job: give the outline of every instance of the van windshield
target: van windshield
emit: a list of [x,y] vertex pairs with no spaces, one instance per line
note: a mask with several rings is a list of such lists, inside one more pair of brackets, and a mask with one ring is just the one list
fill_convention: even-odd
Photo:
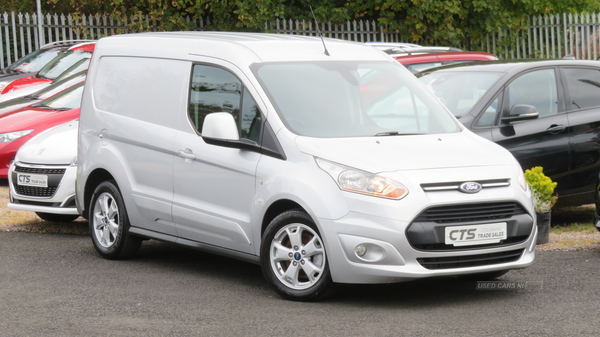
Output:
[[435,97],[412,75],[398,63],[369,61],[313,61],[311,62],[285,62],[254,64],[252,69],[287,127],[293,132],[299,135],[322,138],[374,136],[394,136],[406,134],[425,134],[459,132],[460,128],[459,124]]

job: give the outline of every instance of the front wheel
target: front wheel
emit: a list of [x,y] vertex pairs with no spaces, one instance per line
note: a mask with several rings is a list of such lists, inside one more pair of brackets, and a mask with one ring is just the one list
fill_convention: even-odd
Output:
[[308,301],[321,299],[331,294],[333,287],[324,244],[314,222],[308,214],[299,210],[291,210],[283,213],[272,220],[263,234],[260,257],[263,274],[274,290],[281,296],[289,300]]
[[141,245],[142,239],[129,233],[130,224],[122,196],[114,181],[104,181],[96,188],[92,196],[90,206],[89,223],[92,240],[96,249],[101,256],[108,259],[121,259],[133,256],[137,251]]

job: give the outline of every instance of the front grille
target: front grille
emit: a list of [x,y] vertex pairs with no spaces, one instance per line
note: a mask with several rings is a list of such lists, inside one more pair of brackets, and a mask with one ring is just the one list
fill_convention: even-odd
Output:
[[60,203],[45,202],[26,200],[14,199],[14,203],[17,204],[34,205],[38,206],[53,207],[60,207]]
[[26,196],[45,197],[52,197],[58,188],[56,186],[52,187],[48,187],[46,188],[42,187],[22,186],[16,185],[15,188],[17,194]]
[[56,168],[42,168],[28,167],[16,166],[15,169],[16,172],[26,173],[41,174],[64,174],[66,170],[67,169],[61,168],[62,169]]
[[417,244],[412,245],[417,249],[427,251],[438,251],[465,250],[472,250],[488,248],[493,248],[505,246],[510,245],[518,244],[526,241],[529,236],[528,235],[509,237],[499,243],[482,244],[471,246],[460,246],[446,245],[445,243]]
[[[433,207],[425,210],[415,218],[407,228],[406,233],[407,238],[412,247],[418,250],[429,251],[446,251],[471,250],[519,244],[525,242],[531,235],[533,228],[533,217],[518,203],[505,201],[505,202],[449,205]],[[445,244],[445,229],[450,226],[479,225],[494,223],[506,222],[507,238],[499,242],[469,246],[457,246]]]
[[[67,169],[63,167],[43,167],[23,166],[19,163],[17,163],[11,177],[15,190],[18,195],[25,196],[48,198],[54,196],[55,193]],[[23,186],[18,184],[17,179],[17,172],[20,173],[34,174],[47,175],[48,181],[48,187],[43,187]]]
[[454,223],[459,222],[476,222],[491,221],[509,218],[521,214],[527,214],[524,208],[517,203],[511,202],[504,202],[500,203],[464,204],[459,205],[441,206],[428,209],[421,213],[413,222]]
[[[458,182],[430,183],[421,184],[422,189],[426,192],[430,192],[453,191],[460,190],[460,185],[468,181],[460,181]],[[472,181],[480,184],[482,189],[491,188],[501,187],[505,187],[510,186],[510,179],[496,179],[494,180],[484,180]]]
[[517,261],[522,255],[524,249],[495,253],[462,256],[427,258],[418,258],[417,261],[425,268],[431,270],[473,267],[480,266],[484,266],[505,263]]

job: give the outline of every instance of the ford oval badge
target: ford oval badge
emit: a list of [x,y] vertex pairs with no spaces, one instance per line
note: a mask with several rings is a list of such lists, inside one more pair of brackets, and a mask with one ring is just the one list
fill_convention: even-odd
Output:
[[460,191],[466,193],[475,193],[479,192],[482,188],[482,185],[476,182],[465,182],[460,185],[459,188]]

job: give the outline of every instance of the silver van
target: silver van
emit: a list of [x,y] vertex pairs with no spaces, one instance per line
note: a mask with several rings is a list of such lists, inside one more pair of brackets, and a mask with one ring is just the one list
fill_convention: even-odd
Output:
[[97,43],[85,87],[80,119],[76,192],[79,212],[89,219],[92,239],[98,254],[111,260],[134,256],[143,239],[163,240],[260,264],[268,282],[281,297],[294,300],[315,300],[330,294],[335,283],[388,283],[428,277],[454,275],[485,280],[533,264],[536,238],[535,214],[521,168],[508,151],[466,130],[411,73],[384,53],[365,44],[303,36],[218,32],[174,32],[121,35],[104,38]]

